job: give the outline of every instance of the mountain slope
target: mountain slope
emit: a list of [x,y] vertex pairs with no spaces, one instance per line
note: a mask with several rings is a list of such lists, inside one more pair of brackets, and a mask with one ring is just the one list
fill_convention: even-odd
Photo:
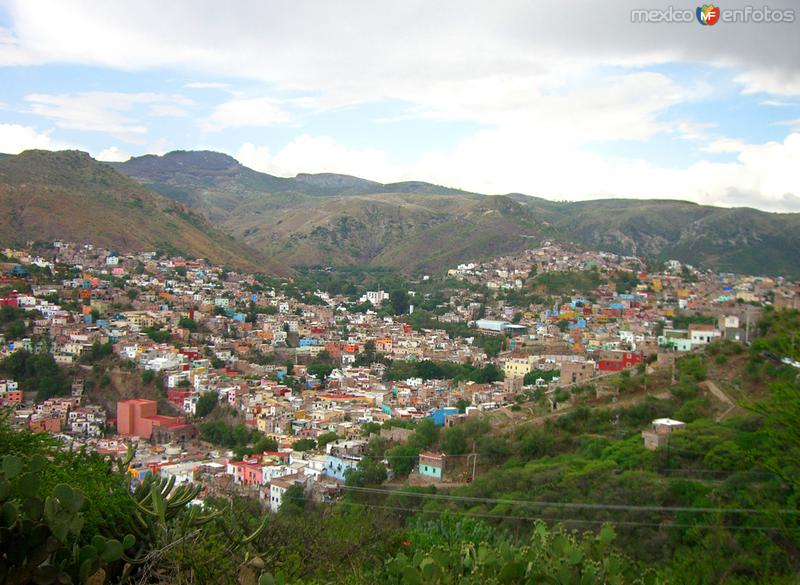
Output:
[[285,266],[270,260],[208,224],[204,219],[181,204],[148,190],[105,164],[95,161],[86,153],[75,151],[26,151],[19,155],[0,159],[0,206],[5,211],[0,217],[0,243],[19,244],[29,240],[64,239],[79,242],[89,242],[123,251],[162,250],[187,256],[206,258],[213,262],[243,269],[285,274],[290,272]]
[[354,177],[329,173],[299,175],[293,178],[282,178],[254,171],[219,153],[178,151],[161,156],[144,156],[114,165],[117,169],[156,191],[185,203],[249,245],[294,266],[313,265],[367,265],[391,267],[409,271],[435,271],[466,259],[508,253],[536,243],[544,226],[525,206],[504,197],[488,197],[421,182],[405,182],[386,185]]
[[769,213],[749,208],[720,208],[673,200],[634,200],[613,199],[560,204],[551,206],[553,226],[562,236],[585,246],[619,253],[672,259],[718,270],[756,274],[779,274],[800,276],[800,214],[785,214]]
[[628,200],[616,199],[561,203],[524,195],[487,196],[415,181],[385,184],[349,176],[328,173],[282,178],[248,169],[227,155],[210,152],[179,151],[160,156],[137,157],[114,167],[147,186],[188,206],[246,243],[291,265],[362,264],[431,271],[447,268],[454,263],[513,252],[547,238],[625,254],[672,258],[700,266],[756,274],[800,276],[800,214],[774,214],[747,208],[725,209],[672,200]]
[[394,193],[320,198],[298,196],[279,199],[265,197],[242,208],[238,214],[224,224],[235,235],[257,249],[264,249],[292,265],[367,265],[397,268],[406,271],[436,271],[468,258],[487,257],[510,253],[539,242],[544,226],[520,204],[503,197],[399,194]]

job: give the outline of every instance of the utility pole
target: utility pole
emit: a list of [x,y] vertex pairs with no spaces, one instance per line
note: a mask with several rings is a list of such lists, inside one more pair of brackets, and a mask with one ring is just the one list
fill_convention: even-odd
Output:
[[472,469],[470,483],[473,483],[475,478],[476,470],[477,454],[475,450],[475,440],[473,439],[472,453],[468,457],[468,464],[469,462],[469,458],[472,458]]
[[746,316],[746,332],[745,341],[746,345],[749,344],[750,322],[750,306],[748,305],[745,310]]

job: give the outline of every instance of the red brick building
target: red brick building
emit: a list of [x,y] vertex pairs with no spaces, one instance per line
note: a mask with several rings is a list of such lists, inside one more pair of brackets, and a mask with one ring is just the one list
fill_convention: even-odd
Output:
[[597,361],[598,366],[598,370],[605,372],[610,372],[621,371],[633,368],[644,361],[642,352],[620,351],[618,352],[602,352]]

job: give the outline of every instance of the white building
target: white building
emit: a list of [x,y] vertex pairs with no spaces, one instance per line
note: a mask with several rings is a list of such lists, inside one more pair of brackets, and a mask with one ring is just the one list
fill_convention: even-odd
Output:
[[380,306],[383,302],[383,301],[388,299],[389,295],[382,290],[378,290],[376,291],[367,291],[365,295],[360,298],[360,302],[370,302],[374,306]]
[[692,346],[705,345],[712,342],[712,341],[721,337],[721,332],[712,326],[690,326],[690,338]]
[[299,474],[295,474],[273,479],[270,483],[269,492],[269,501],[270,511],[274,512],[278,512],[283,501],[284,495],[289,488],[296,486],[305,487],[305,478]]

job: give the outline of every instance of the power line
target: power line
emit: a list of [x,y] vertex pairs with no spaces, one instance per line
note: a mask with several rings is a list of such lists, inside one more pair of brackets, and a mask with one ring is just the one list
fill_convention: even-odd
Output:
[[680,474],[727,474],[728,477],[739,473],[752,476],[767,477],[774,477],[781,478],[778,474],[772,471],[764,470],[759,471],[743,470],[720,470],[698,469],[664,468],[657,471],[665,475]]
[[[781,530],[781,527],[775,526],[718,525],[708,524],[666,523],[631,521],[605,520],[591,520],[559,517],[551,518],[536,516],[517,516],[475,512],[468,512],[445,509],[441,510],[435,510],[394,506],[347,501],[341,502],[341,504],[369,508],[418,513],[423,514],[450,514],[465,517],[514,520],[555,522],[597,525],[609,524],[624,527],[689,528],[712,529],[721,527],[740,530],[774,531]],[[305,498],[289,496],[289,500],[305,501]]]
[[772,510],[748,508],[707,508],[668,506],[645,506],[589,503],[575,502],[557,502],[502,499],[413,492],[400,490],[344,486],[344,489],[358,492],[391,495],[400,495],[454,501],[541,507],[552,507],[572,509],[608,510],[625,511],[654,512],[689,512],[693,513],[750,514],[776,513],[790,515],[800,515],[800,510],[784,509]]

